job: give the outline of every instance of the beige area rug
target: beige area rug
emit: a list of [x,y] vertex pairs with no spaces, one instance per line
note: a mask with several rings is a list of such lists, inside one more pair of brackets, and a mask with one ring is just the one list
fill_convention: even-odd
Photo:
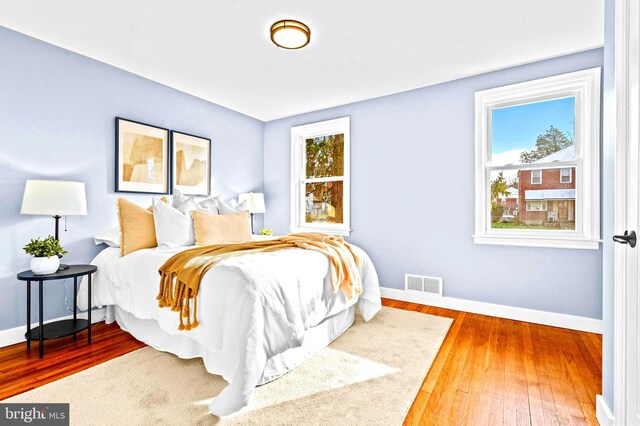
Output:
[[256,389],[249,407],[231,417],[219,418],[208,414],[208,401],[227,385],[221,377],[207,373],[200,359],[186,360],[146,347],[73,375],[9,399],[3,402],[70,402],[71,425],[254,425],[401,425],[451,325],[452,319],[385,307],[367,324],[357,314],[355,324],[329,346],[283,377]]

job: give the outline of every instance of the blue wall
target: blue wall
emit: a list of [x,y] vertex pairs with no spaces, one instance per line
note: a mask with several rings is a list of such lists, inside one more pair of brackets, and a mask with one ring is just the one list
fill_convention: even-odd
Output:
[[[69,263],[89,262],[100,249],[93,244],[91,237],[110,226],[116,224],[114,182],[114,117],[119,116],[206,137],[212,138],[213,192],[230,197],[249,190],[260,191],[263,187],[263,122],[102,63],[0,27],[0,198],[2,205],[0,216],[0,285],[3,304],[0,313],[0,330],[21,326],[26,323],[25,286],[15,281],[15,273],[28,268],[29,258],[20,248],[32,237],[53,233],[53,218],[19,215],[25,180],[34,178],[79,180],[86,183],[88,215],[83,217],[69,217],[68,232],[62,232],[61,239],[69,253],[64,260]],[[45,285],[45,315],[47,319],[66,315],[64,285],[54,283]],[[124,194],[128,198],[143,205],[151,204],[151,197]]]
[[[26,178],[78,179],[87,183],[89,216],[69,218],[69,231],[62,234],[63,243],[70,252],[66,262],[88,262],[99,250],[89,238],[115,222],[113,117],[120,116],[212,138],[213,191],[230,197],[247,190],[265,190],[267,202],[265,224],[284,234],[289,226],[290,126],[349,115],[352,120],[352,241],[367,249],[377,265],[383,287],[402,288],[405,272],[444,277],[446,296],[602,319],[602,250],[571,250],[474,245],[472,239],[474,224],[474,91],[602,65],[603,49],[598,49],[375,99],[265,123],[104,64],[0,27],[0,172],[0,195],[5,206],[0,216],[0,284],[6,307],[0,311],[0,330],[25,325],[25,288],[14,280],[15,272],[28,268],[29,259],[20,249],[30,237],[51,233],[52,218],[18,215]],[[54,284],[47,287],[46,318],[66,315],[64,286]],[[127,196],[142,205],[151,202],[148,196]]]
[[351,175],[352,241],[366,249],[374,260],[383,286],[400,289],[404,287],[404,273],[412,273],[444,277],[444,292],[446,296],[602,319],[602,251],[474,245],[472,238],[474,227],[474,93],[479,90],[600,66],[604,63],[602,48],[590,51],[449,82],[402,93],[269,122],[265,126],[265,187],[268,206],[265,223],[280,233],[288,232],[290,213],[290,130],[293,126],[350,115],[352,148]]

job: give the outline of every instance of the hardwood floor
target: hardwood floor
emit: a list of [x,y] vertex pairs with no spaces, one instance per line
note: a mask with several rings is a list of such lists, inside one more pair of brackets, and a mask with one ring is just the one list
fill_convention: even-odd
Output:
[[602,340],[600,335],[438,308],[386,299],[383,305],[453,318],[454,322],[405,420],[405,425],[568,425],[598,425],[595,415],[595,395],[601,393],[601,366]]
[[[592,334],[384,299],[382,304],[392,307],[454,318],[454,322],[405,420],[405,425],[550,425],[597,424],[595,417],[595,395],[601,393],[601,336]],[[76,343],[71,337],[45,342],[45,357],[41,361],[38,357],[38,343],[33,341],[30,353],[20,344],[0,349],[0,399],[4,399],[78,372],[145,346],[115,325],[98,324],[92,328],[92,346],[86,346],[86,332],[79,334]]]
[[4,399],[76,373],[147,345],[136,340],[129,334],[121,330],[117,324],[98,323],[92,326],[92,344],[87,346],[86,331],[78,333],[76,342],[72,336],[44,342],[44,359],[38,359],[38,341],[32,342],[30,351],[26,351],[26,343],[17,344],[0,349],[0,400]]

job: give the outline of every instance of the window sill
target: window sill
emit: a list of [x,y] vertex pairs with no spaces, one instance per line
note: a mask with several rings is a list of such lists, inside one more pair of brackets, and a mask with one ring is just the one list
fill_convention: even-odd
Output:
[[592,240],[580,238],[538,237],[501,236],[474,235],[474,244],[497,245],[535,247],[560,248],[571,249],[583,249],[598,250],[602,240]]
[[334,235],[345,236],[349,236],[351,231],[350,229],[331,227],[319,227],[313,226],[315,227],[307,226],[308,227],[302,226],[291,226],[290,229],[291,233],[301,233],[305,232],[310,233],[322,233]]

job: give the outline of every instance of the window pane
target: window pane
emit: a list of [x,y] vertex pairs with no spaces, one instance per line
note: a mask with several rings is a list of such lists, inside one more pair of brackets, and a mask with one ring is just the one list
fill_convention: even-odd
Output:
[[305,140],[306,165],[306,178],[316,178],[338,176],[344,176],[344,134],[340,134],[330,135],[311,138]]
[[531,170],[531,184],[541,184],[542,182],[542,171],[540,170]]
[[[576,200],[575,167],[563,169],[555,168],[549,168],[534,170],[510,170],[494,171],[490,173],[491,189],[490,193],[491,219],[491,228],[496,229],[562,230],[575,230]],[[568,175],[570,182],[561,181],[563,175],[566,181]],[[537,181],[542,183],[532,183]]]
[[326,223],[343,224],[343,181],[334,181],[330,182],[306,183],[305,188],[306,199],[305,206],[305,223]]
[[574,129],[575,97],[569,97],[533,103],[493,109],[491,113],[491,135],[492,165],[499,165],[548,162],[570,160],[574,159]]

